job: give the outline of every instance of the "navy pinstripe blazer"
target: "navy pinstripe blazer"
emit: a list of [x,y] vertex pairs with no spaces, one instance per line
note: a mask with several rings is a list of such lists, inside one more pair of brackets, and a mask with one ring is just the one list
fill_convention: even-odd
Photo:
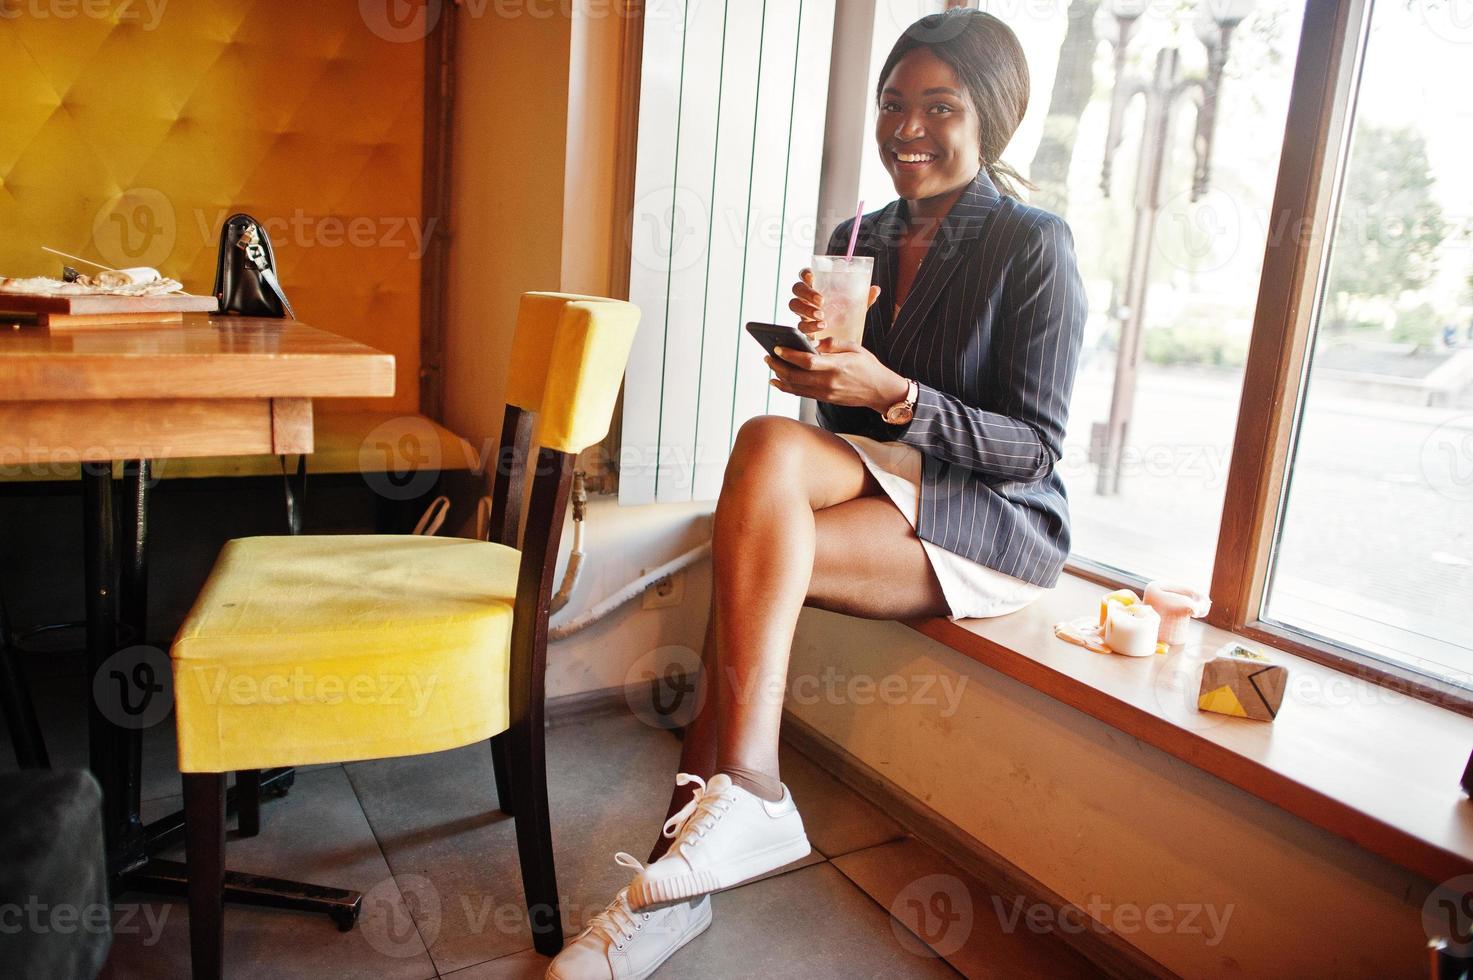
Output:
[[[817,403],[819,422],[825,429],[914,445],[923,455],[917,534],[925,540],[1010,575],[1049,588],[1056,583],[1071,544],[1066,491],[1057,470],[1086,319],[1086,302],[1067,223],[1056,214],[1001,196],[983,169],[940,223],[897,317],[892,317],[899,239],[908,217],[903,199],[863,217],[856,254],[873,256],[881,297],[868,312],[863,343],[884,364],[919,383],[919,395],[911,423],[891,427],[872,409]],[[853,221],[837,227],[828,245],[829,254],[843,254]]]

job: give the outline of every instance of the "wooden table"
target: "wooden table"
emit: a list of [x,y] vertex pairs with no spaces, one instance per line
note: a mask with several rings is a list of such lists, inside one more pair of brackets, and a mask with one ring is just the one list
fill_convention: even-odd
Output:
[[[182,325],[144,324],[62,332],[0,320],[0,466],[11,471],[29,464],[82,463],[88,664],[98,695],[89,701],[89,762],[104,790],[104,829],[114,890],[181,891],[182,867],[149,857],[183,829],[178,815],[143,827],[140,816],[141,724],[130,723],[168,675],[167,655],[146,645],[147,505],[152,461],[187,457],[310,453],[313,447],[312,404],[316,398],[392,396],[395,384],[393,356],[295,320],[188,315]],[[227,899],[324,911],[341,910],[347,892],[237,874],[227,881]],[[122,521],[115,505],[113,460],[124,460]],[[140,649],[138,664],[108,663]]]
[[0,465],[310,452],[312,448],[312,398],[391,396],[394,392],[394,356],[296,321],[220,316],[188,316],[183,324],[54,333],[33,325],[16,328],[0,320]]

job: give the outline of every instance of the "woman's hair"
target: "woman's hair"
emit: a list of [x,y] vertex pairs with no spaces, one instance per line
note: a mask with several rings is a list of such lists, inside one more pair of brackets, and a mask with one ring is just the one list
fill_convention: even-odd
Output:
[[1014,32],[998,18],[975,8],[955,8],[923,17],[905,30],[893,47],[879,75],[876,97],[879,102],[887,79],[902,57],[918,48],[926,48],[954,70],[966,90],[979,119],[981,162],[1000,192],[1018,198],[1017,184],[1035,190],[1035,186],[999,159],[1025,114],[1030,95],[1030,79],[1024,51]]

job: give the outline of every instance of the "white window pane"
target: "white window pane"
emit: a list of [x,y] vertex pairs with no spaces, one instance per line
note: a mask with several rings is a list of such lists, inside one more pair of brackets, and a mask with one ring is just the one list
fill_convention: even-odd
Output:
[[1264,617],[1470,687],[1473,658],[1473,269],[1469,248],[1473,195],[1467,181],[1467,161],[1473,157],[1473,128],[1466,97],[1473,74],[1468,58],[1473,31],[1449,17],[1446,3],[1376,3],[1361,79],[1325,287],[1312,346],[1307,386]]

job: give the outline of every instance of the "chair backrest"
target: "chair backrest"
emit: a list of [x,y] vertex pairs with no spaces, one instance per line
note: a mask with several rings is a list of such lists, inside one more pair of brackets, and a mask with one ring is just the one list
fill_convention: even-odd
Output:
[[[505,411],[492,488],[491,540],[514,547],[520,546],[520,517],[526,491],[527,466],[533,444],[539,447],[537,474],[549,467],[571,470],[571,458],[607,434],[641,311],[631,303],[598,297],[549,292],[528,292],[522,297],[511,351]],[[535,508],[537,490],[534,480],[532,504]]]
[[[515,547],[530,446],[535,438],[538,448],[520,563],[511,643],[509,719],[513,729],[525,732],[526,742],[518,749],[541,761],[547,625],[555,567],[576,454],[606,435],[639,320],[639,308],[626,302],[554,293],[527,293],[522,298],[512,350],[506,412],[493,486],[490,532],[497,542]],[[543,810],[540,820],[546,823],[546,794],[533,792],[525,805]]]

